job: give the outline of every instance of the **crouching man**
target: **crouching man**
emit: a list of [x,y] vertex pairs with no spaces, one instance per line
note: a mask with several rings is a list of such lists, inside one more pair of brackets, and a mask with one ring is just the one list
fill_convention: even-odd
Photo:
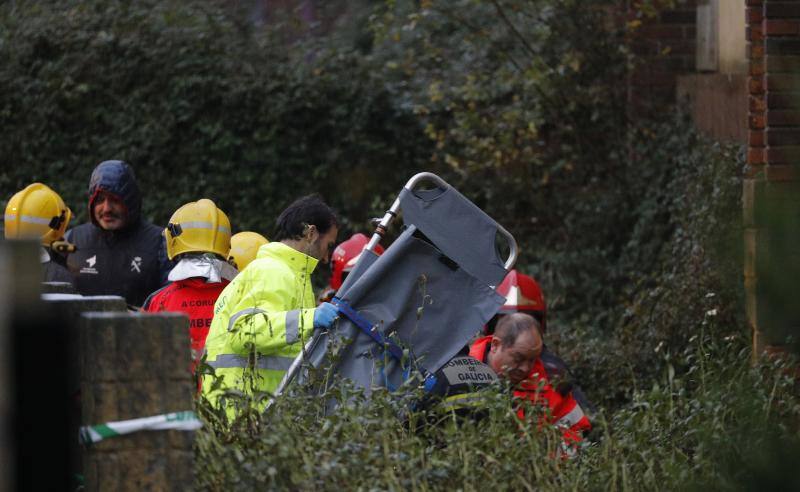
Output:
[[[543,345],[539,324],[532,316],[522,313],[514,313],[504,317],[498,322],[493,335],[480,338],[471,345],[469,356],[486,363],[500,378],[505,379],[512,385],[515,398],[528,400],[534,404],[545,406],[545,418],[548,423],[558,426],[562,430],[564,450],[568,455],[574,454],[583,439],[582,433],[592,429],[589,420],[569,390],[559,391],[553,388],[548,379],[544,366],[540,357]],[[524,418],[524,408],[520,407],[517,413],[520,418]]]

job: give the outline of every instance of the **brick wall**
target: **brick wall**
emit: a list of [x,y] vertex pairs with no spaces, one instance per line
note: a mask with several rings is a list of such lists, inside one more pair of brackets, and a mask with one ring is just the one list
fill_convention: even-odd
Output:
[[745,266],[746,306],[748,321],[753,332],[754,353],[759,354],[765,349],[784,346],[787,336],[800,336],[800,303],[797,299],[800,280],[800,249],[796,246],[800,231],[800,113],[800,1],[746,0],[746,13],[749,67],[748,144],[744,186]]
[[[673,9],[666,8],[655,18],[645,19],[640,27],[632,31],[630,42],[631,50],[642,58],[629,78],[629,107],[631,116],[658,114],[665,108],[673,107],[676,102],[687,108],[698,130],[716,140],[743,143],[747,142],[748,95],[746,70],[738,46],[744,34],[741,19],[736,14],[734,6],[728,3],[718,4],[711,0],[679,0]],[[637,1],[627,3],[628,22],[636,21]],[[704,9],[708,24],[697,25],[701,5]],[[722,2],[743,2],[746,0],[718,0]],[[741,34],[731,31],[738,28],[743,30]],[[724,68],[726,73],[719,73],[719,68]]]
[[748,150],[747,154],[748,172],[751,176],[764,164],[765,150],[766,99],[764,77],[765,60],[764,45],[764,37],[762,27],[763,0],[746,0],[747,6],[746,10],[747,52],[749,63],[748,94],[749,111],[748,120]]
[[642,24],[631,30],[629,44],[631,51],[641,59],[630,75],[628,83],[629,106],[633,112],[639,113],[661,108],[675,103],[677,78],[679,74],[693,72],[695,68],[696,40],[696,0],[686,0],[673,9],[664,10],[653,19],[638,19],[636,15],[639,3],[635,1],[628,3],[627,11],[629,24],[642,20]]

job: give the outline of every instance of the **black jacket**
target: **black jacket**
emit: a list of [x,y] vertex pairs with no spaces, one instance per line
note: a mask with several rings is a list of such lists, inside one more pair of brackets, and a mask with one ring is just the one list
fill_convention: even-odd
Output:
[[47,253],[51,259],[42,263],[44,275],[44,282],[64,282],[74,284],[74,279],[66,267],[66,262],[65,258],[57,253],[48,250]]
[[[93,223],[78,226],[69,231],[66,236],[67,240],[76,245],[77,251],[69,255],[68,264],[72,272],[76,272],[75,287],[82,295],[119,295],[125,298],[128,304],[140,307],[148,295],[163,285],[172,266],[166,256],[165,242],[162,234],[163,228],[141,221],[141,197],[132,169],[122,161],[105,161],[96,167],[92,174],[89,187],[89,215]],[[125,228],[117,231],[106,231],[99,227],[92,211],[95,199],[100,190],[116,195],[126,205],[128,222]]]

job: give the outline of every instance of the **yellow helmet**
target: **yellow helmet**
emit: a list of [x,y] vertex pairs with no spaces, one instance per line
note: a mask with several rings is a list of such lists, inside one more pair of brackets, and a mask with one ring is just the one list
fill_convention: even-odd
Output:
[[264,236],[255,232],[245,231],[235,234],[231,239],[231,248],[228,257],[229,262],[240,271],[244,269],[247,265],[255,259],[259,248],[263,245],[269,242]]
[[5,210],[4,221],[5,227],[4,231],[6,239],[15,239],[40,238],[44,246],[50,246],[53,242],[62,239],[72,215],[70,210],[59,195],[47,186],[37,182],[28,186],[14,195],[9,201]]
[[165,231],[167,254],[170,260],[181,254],[189,252],[210,252],[225,258],[230,250],[231,234],[231,227],[227,215],[221,210],[217,208],[214,202],[208,199],[202,199],[195,202],[191,202],[182,206],[173,214]]

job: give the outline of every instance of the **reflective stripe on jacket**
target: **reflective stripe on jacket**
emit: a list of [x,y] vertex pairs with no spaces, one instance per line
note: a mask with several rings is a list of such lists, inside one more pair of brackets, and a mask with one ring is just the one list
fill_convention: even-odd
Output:
[[[564,361],[556,354],[549,350],[548,346],[544,344],[540,357],[547,375],[549,381],[573,379],[570,369]],[[578,384],[573,384],[571,393],[582,409],[588,412],[591,421],[591,416],[597,412],[596,408],[590,401]]]
[[215,305],[213,321],[206,341],[207,362],[223,380],[220,389],[212,390],[213,377],[204,376],[203,393],[215,403],[226,389],[236,389],[248,393],[274,391],[294,359],[301,352],[303,344],[312,332],[315,301],[310,276],[317,264],[317,260],[279,242],[264,244],[259,250],[256,258],[222,291]]
[[[546,405],[548,409],[548,422],[557,426],[561,429],[565,444],[572,447],[582,441],[582,432],[591,430],[591,423],[571,393],[562,396],[551,385],[541,359],[537,358],[527,378],[514,389],[514,396],[521,399],[526,399],[536,404]],[[477,339],[470,348],[470,355],[485,363],[486,356],[492,337],[488,336]],[[516,412],[519,418],[524,419],[524,411],[522,407]]]

